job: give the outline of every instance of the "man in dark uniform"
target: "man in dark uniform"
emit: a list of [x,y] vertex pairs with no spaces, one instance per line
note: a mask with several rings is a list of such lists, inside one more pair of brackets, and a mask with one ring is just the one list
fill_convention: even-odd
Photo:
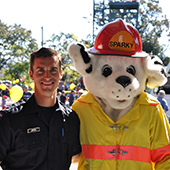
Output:
[[65,92],[63,91],[61,92],[60,101],[65,104],[66,100]]
[[72,90],[69,96],[69,106],[71,107],[73,103],[75,100],[75,92],[76,91]]
[[27,100],[24,99],[14,104],[5,110],[0,112],[0,162],[2,169],[9,170],[69,170],[72,158],[74,161],[81,151],[81,148],[79,140],[79,129],[80,123],[77,114],[69,108],[68,108],[57,100],[57,87],[62,76],[61,63],[61,58],[58,52],[50,48],[41,48],[40,50],[36,51],[31,54],[30,66],[31,68],[29,74],[35,85],[35,93]]

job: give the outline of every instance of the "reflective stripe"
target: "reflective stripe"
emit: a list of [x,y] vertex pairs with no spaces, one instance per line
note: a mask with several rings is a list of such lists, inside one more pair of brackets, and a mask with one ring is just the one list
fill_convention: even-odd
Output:
[[82,101],[78,99],[76,100],[82,103],[87,103],[84,101]]
[[151,103],[148,105],[157,106],[160,104],[158,103]]
[[[143,162],[150,163],[152,159],[153,162],[160,161],[167,155],[170,155],[170,144],[168,145],[163,147],[150,151],[150,149],[137,146],[124,146],[118,145],[114,146],[106,145],[82,145],[83,154],[85,159],[93,159],[112,160],[117,160],[115,159],[124,160],[131,160]],[[113,153],[113,152],[115,149],[115,157]],[[122,153],[125,152],[127,153]]]
[[[137,146],[122,146],[118,145],[114,146],[106,145],[82,145],[83,154],[85,159],[93,159],[110,160],[117,160],[115,159],[124,160],[129,160],[138,161],[142,162],[151,163],[151,160],[150,149]],[[114,149],[115,151],[115,157],[112,153]],[[126,152],[125,154],[122,152]]]
[[170,143],[169,145],[156,149],[151,151],[151,155],[152,159],[153,162],[160,161],[167,155],[170,155]]

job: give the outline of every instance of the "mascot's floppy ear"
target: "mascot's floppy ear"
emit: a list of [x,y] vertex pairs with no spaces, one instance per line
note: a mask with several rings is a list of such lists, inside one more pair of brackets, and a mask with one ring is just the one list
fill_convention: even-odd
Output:
[[147,86],[150,88],[154,88],[162,85],[166,83],[167,82],[167,78],[166,71],[164,67],[163,63],[159,57],[154,55],[153,55],[146,57],[144,60],[143,66],[145,71],[145,73],[147,77]]
[[75,67],[80,74],[85,75],[90,74],[88,73],[92,72],[92,68],[91,59],[87,52],[85,50],[85,46],[79,43],[78,44],[74,43],[71,43],[68,47],[68,51],[70,56],[74,61]]

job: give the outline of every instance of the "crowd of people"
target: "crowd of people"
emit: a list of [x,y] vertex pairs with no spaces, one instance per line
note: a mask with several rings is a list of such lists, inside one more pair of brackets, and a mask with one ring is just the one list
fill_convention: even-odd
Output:
[[[10,88],[9,84],[5,84],[6,87],[3,91],[1,88],[0,95],[2,97],[1,106],[2,110],[6,108],[7,106],[7,101],[9,101],[11,100],[10,95],[10,91],[9,93],[11,86]],[[30,98],[32,94],[29,90],[29,86],[26,84],[22,84],[24,85],[19,85],[21,86],[23,91],[23,95],[22,95],[21,99],[26,99]],[[8,102],[10,103],[12,102]]]
[[[74,101],[82,95],[85,91],[83,89],[76,86],[74,89],[70,89],[70,88],[66,86],[62,86],[57,88],[57,98],[63,103],[70,107],[71,107]],[[5,90],[1,90],[0,95],[2,97],[1,106],[2,110],[6,108],[7,106],[7,99],[9,102],[10,98],[9,91],[10,88],[8,84],[6,84],[6,88],[7,87]],[[29,91],[29,86],[26,84],[25,84],[21,85],[21,86],[23,90],[23,95],[21,99],[27,99],[31,97],[32,93],[32,92]]]
[[158,93],[158,95],[157,99],[160,103],[166,115],[169,122],[170,124],[170,116],[166,114],[169,110],[169,106],[168,103],[165,98],[164,98],[166,94],[164,90],[160,90]]
[[58,88],[57,96],[60,101],[65,104],[69,107],[71,107],[75,100],[79,98],[82,94],[86,92],[86,91],[82,89],[78,89],[68,90],[70,91],[66,90],[63,90],[63,88]]

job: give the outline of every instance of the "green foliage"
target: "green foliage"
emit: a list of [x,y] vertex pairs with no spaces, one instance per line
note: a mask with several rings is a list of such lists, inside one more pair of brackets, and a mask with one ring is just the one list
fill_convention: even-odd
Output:
[[6,66],[11,62],[19,62],[28,61],[30,55],[33,51],[38,49],[38,44],[37,44],[35,39],[31,37],[32,32],[31,31],[21,27],[21,25],[13,24],[15,25],[9,25],[9,26],[4,23],[0,22],[0,69],[1,71],[2,67]]
[[73,63],[71,64],[70,65],[67,69],[66,68],[63,72],[62,82],[63,81],[67,81],[74,82],[74,80],[81,77],[81,76],[75,69],[73,65]]
[[4,23],[0,22],[0,70],[3,69],[4,73],[4,79],[13,80],[20,79],[20,77],[25,77],[25,80],[30,81],[29,74],[28,75],[29,67],[29,60],[30,54],[34,51],[38,49],[38,44],[37,44],[35,39],[31,37],[32,32],[31,31],[21,27],[21,25],[13,24],[15,25],[9,25],[9,26]]
[[[5,78],[11,79],[11,80],[20,78],[22,75],[27,82],[31,81],[28,74],[29,68],[29,57],[32,52],[38,49],[38,46],[35,39],[31,37],[31,31],[21,27],[21,25],[13,24],[15,25],[7,25],[1,22],[0,23],[0,71],[3,67],[5,74]],[[152,53],[159,56],[163,61],[166,66],[169,62],[169,57],[165,56],[164,52],[167,48],[167,45],[160,45],[159,40],[161,38],[163,31],[168,36],[170,36],[169,25],[170,27],[170,22],[165,15],[162,14],[162,10],[159,6],[159,0],[140,0],[139,12],[138,26],[137,28],[141,36],[143,45],[143,50],[149,53]],[[91,40],[89,40],[88,35],[86,40],[80,40],[73,34],[60,32],[61,33],[57,35],[53,34],[50,39],[43,43],[47,46],[55,49],[61,53],[62,57],[63,81],[69,81],[73,82],[77,78],[82,76],[75,70],[73,61],[69,56],[67,49],[68,45],[72,42],[80,42],[86,45],[87,48],[91,48],[92,44]],[[105,9],[107,12],[96,18],[96,23],[99,27],[108,22],[108,4],[104,4],[104,0],[100,0],[98,4],[98,10],[104,9],[103,13]],[[112,0],[116,2],[117,0]],[[121,1],[125,0],[118,0]]]
[[167,48],[166,45],[161,46],[159,42],[159,40],[161,37],[163,32],[166,32],[168,37],[170,34],[169,30],[170,22],[167,18],[166,15],[163,15],[161,7],[159,7],[159,0],[142,0],[140,1],[139,16],[139,23],[138,30],[141,36],[143,44],[143,50],[147,52],[151,52],[156,55],[158,55],[161,59],[165,58],[164,54],[163,54],[166,48]]
[[10,74],[10,80],[14,80],[19,79],[22,77],[24,76],[22,75],[29,75],[29,62],[24,62],[20,63],[18,62],[14,64],[11,62],[8,66],[8,67],[5,71],[4,76],[7,76],[7,78]]
[[52,48],[53,48],[61,53],[62,57],[62,69],[64,70],[68,69],[69,65],[72,63],[72,59],[70,58],[68,54],[67,47],[70,43],[74,41],[78,41],[74,34],[65,34],[62,32],[58,35],[53,34],[49,40],[48,39],[46,43],[50,45],[47,45]]
[[[61,31],[59,35],[57,35],[53,34],[50,39],[46,41],[46,45],[48,44],[49,47],[53,48],[61,53],[62,57],[62,64],[63,76],[62,80],[65,81],[72,81],[72,82],[77,78],[81,77],[81,75],[75,70],[74,66],[73,61],[70,57],[67,50],[68,45],[72,42],[78,42],[78,39],[77,38],[74,34],[70,34],[68,33],[66,34],[62,32]],[[79,42],[81,42],[87,46],[87,47],[91,46],[90,42],[89,41],[81,40]]]
[[[8,26],[4,23],[0,23],[0,69],[2,69],[3,67],[5,79],[13,80],[20,79],[22,76],[26,82],[30,82],[31,80],[29,77],[29,57],[32,52],[38,49],[38,44],[37,46],[36,40],[31,37],[31,32],[30,30],[28,31],[19,25]],[[53,34],[50,39],[45,42],[46,46],[48,46],[57,50],[61,53],[62,57],[62,62],[63,76],[62,80],[67,81],[73,81],[77,78],[82,76],[74,69],[74,68],[72,59],[69,57],[68,53],[67,48],[70,43],[74,41],[78,41],[77,37],[73,34],[65,34],[61,32],[59,35],[57,35]],[[80,40],[85,44],[87,44],[87,46],[90,46],[88,41]]]

